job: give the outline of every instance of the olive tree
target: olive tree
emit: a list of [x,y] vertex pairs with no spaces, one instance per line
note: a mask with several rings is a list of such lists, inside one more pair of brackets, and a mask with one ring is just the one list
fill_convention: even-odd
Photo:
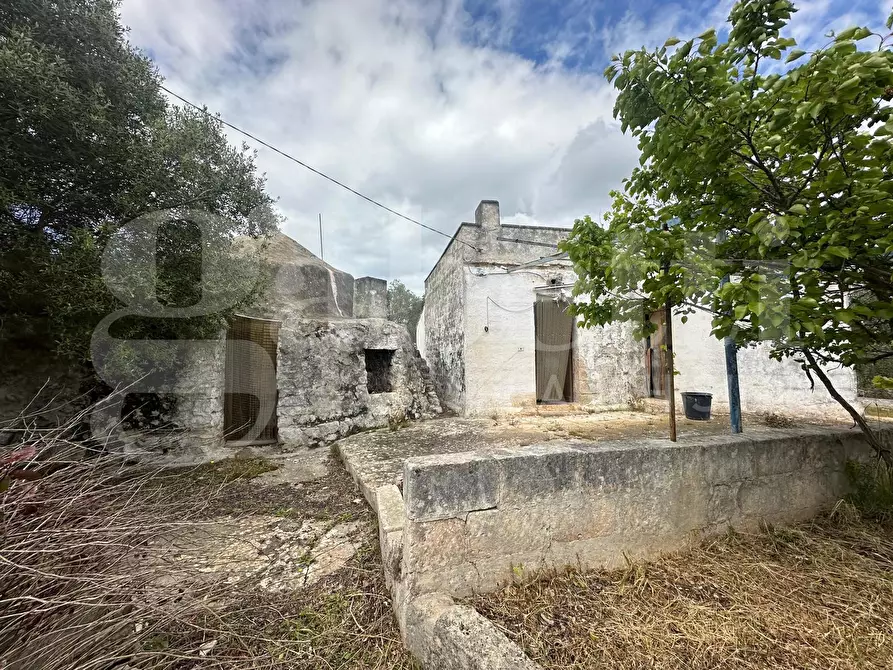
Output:
[[[161,79],[152,62],[127,42],[115,0],[5,0],[0,6],[0,254],[0,341],[51,348],[54,352],[88,364],[91,332],[101,319],[121,306],[102,281],[100,261],[107,243],[123,225],[143,214],[163,210],[170,214],[157,244],[159,299],[171,305],[195,304],[203,250],[225,255],[237,235],[262,235],[276,228],[278,219],[248,147],[229,144],[219,120],[200,111],[171,106],[160,90]],[[134,320],[118,324],[116,335],[122,338],[201,338],[217,332],[225,313],[196,319]],[[197,211],[216,217],[215,239],[198,243],[188,212]]]

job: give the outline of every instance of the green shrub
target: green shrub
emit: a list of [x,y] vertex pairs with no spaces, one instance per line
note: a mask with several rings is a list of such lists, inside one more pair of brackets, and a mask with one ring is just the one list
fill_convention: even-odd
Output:
[[851,484],[851,492],[848,499],[859,511],[864,517],[884,522],[893,521],[893,472],[882,462],[863,463],[851,461],[846,465],[846,472]]

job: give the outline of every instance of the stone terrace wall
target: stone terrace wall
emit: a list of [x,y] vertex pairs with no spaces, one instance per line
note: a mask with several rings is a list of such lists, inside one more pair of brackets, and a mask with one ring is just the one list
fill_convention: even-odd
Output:
[[[410,599],[424,593],[440,592],[459,597],[493,590],[522,572],[572,565],[588,568],[622,566],[625,556],[642,557],[681,548],[695,535],[721,532],[729,526],[751,528],[761,520],[791,522],[808,518],[836,502],[846,491],[845,461],[868,457],[868,447],[856,430],[816,430],[766,431],[745,436],[716,436],[681,444],[658,441],[585,443],[566,442],[499,450],[407,459],[404,472],[402,533],[390,526],[384,548],[392,553],[400,541],[399,592]],[[881,439],[893,444],[893,430],[886,430]]]

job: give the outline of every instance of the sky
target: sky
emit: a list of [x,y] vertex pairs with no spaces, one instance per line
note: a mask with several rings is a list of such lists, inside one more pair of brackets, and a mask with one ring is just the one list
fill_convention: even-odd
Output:
[[[392,208],[452,236],[461,221],[472,221],[477,204],[484,199],[499,200],[503,223],[570,226],[577,217],[598,215],[610,207],[610,190],[618,188],[639,160],[636,145],[613,118],[614,92],[601,75],[612,54],[631,48],[660,46],[670,35],[685,39],[725,23],[732,0],[257,0],[123,0],[120,12],[131,42],[152,58],[170,89],[273,145]],[[352,275],[399,279],[418,293],[449,239],[422,229],[358,198],[265,148],[246,141],[258,150],[257,163],[284,219],[283,231],[319,255],[318,214],[324,219],[324,260]],[[856,24],[882,28],[892,0],[794,0],[798,8],[789,29],[801,45],[816,44],[828,30]],[[229,138],[238,145],[246,139],[230,131]]]

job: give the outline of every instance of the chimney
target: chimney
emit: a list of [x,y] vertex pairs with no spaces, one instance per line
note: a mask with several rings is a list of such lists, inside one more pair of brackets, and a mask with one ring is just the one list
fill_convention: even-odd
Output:
[[482,200],[475,211],[475,223],[481,226],[487,237],[493,236],[494,237],[498,236],[500,228],[500,218],[499,205],[498,201],[492,200]]

